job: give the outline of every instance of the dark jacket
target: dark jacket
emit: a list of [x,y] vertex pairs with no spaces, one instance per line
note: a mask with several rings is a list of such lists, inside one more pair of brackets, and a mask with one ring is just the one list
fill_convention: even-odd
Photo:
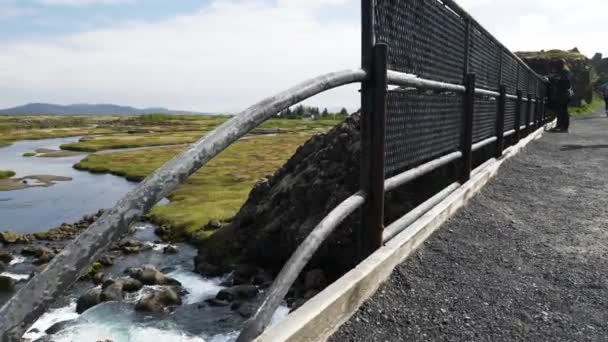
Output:
[[570,97],[570,90],[572,86],[570,73],[566,70],[562,70],[559,74],[557,79],[556,86],[556,93],[557,97]]

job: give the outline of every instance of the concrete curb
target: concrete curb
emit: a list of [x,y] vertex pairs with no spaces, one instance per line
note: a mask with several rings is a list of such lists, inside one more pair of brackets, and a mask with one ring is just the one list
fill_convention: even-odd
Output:
[[530,142],[541,137],[545,128],[554,125],[552,123],[538,129],[515,145],[506,149],[501,159],[492,159],[479,167],[469,181],[462,185],[445,199],[357,266],[287,317],[284,321],[267,330],[254,341],[260,342],[301,341],[324,341],[352,316],[365,301],[375,293],[378,288],[390,275],[395,267],[419,247],[426,239],[482,189],[485,184],[496,175],[502,163],[516,154]]

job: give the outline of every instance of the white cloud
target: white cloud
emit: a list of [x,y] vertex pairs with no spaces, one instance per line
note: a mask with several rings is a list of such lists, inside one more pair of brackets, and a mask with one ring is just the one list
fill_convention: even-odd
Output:
[[[123,27],[82,33],[59,39],[40,42],[19,42],[4,44],[0,59],[0,106],[15,105],[32,101],[47,101],[63,103],[84,102],[109,102],[143,106],[159,105],[205,111],[239,110],[305,79],[331,71],[357,67],[359,63],[359,30],[356,24],[323,24],[315,20],[314,12],[286,5],[273,6],[257,1],[238,2],[221,0],[195,14],[160,22],[133,22]],[[356,107],[357,90],[352,88],[331,93],[315,102],[330,105]]]
[[55,6],[59,5],[64,6],[78,6],[101,5],[113,5],[130,3],[134,3],[136,0],[35,0],[39,3],[45,5],[50,5]]

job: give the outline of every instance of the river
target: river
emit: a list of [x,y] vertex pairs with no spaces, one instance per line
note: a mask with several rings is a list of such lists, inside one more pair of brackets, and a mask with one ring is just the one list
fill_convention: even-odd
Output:
[[[34,325],[23,338],[28,341],[42,340],[59,341],[169,341],[226,342],[235,340],[240,327],[245,319],[228,307],[215,307],[205,304],[204,300],[215,296],[220,289],[223,278],[206,278],[192,272],[196,249],[186,244],[177,244],[179,253],[175,255],[162,254],[164,245],[154,233],[155,226],[137,222],[133,238],[153,245],[152,249],[140,253],[119,258],[112,267],[103,271],[111,278],[123,277],[125,268],[150,264],[179,281],[187,292],[182,304],[173,313],[163,316],[144,314],[134,311],[133,306],[138,297],[143,295],[144,289],[126,301],[102,303],[78,315],[75,309],[76,298],[95,285],[89,282],[78,282],[70,290],[67,296],[59,299]],[[71,166],[86,156],[85,154],[58,158],[23,157],[23,153],[34,151],[41,148],[58,149],[61,144],[77,141],[78,137],[23,141],[0,149],[0,169],[14,170],[18,177],[37,175],[48,175],[70,177],[71,181],[58,182],[50,187],[34,187],[20,190],[0,191],[0,231],[9,230],[25,233],[39,232],[58,226],[63,222],[70,223],[78,220],[83,216],[114,205],[116,201],[133,188],[135,184],[113,175],[99,175],[77,170]],[[17,257],[1,275],[9,276],[19,281],[17,288],[22,287],[35,269],[31,262],[31,258],[19,256],[19,246],[7,249]],[[47,335],[44,331],[56,323],[69,320],[70,324],[54,335]],[[289,309],[283,305],[275,314],[272,321],[277,322],[287,315]],[[0,294],[0,305],[8,299],[10,294]]]
[[16,177],[24,177],[34,175],[46,175],[70,177],[72,181],[63,181],[49,187],[33,187],[25,189],[9,191],[0,191],[0,231],[9,230],[24,233],[30,233],[44,231],[62,224],[78,221],[83,215],[95,213],[101,208],[110,208],[136,184],[119,177],[107,174],[94,174],[74,169],[73,165],[86,156],[85,154],[67,157],[55,158],[23,157],[23,153],[32,152],[39,148],[58,149],[60,145],[78,141],[79,137],[19,141],[7,147],[0,148],[0,169],[12,170],[17,173]]

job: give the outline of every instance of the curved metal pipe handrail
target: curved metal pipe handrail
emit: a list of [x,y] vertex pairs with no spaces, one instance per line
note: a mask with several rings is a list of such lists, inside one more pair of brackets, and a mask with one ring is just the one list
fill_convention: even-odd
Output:
[[[332,211],[318,224],[285,264],[276,278],[268,292],[265,299],[253,317],[247,321],[236,342],[249,342],[261,334],[268,325],[272,316],[290,288],[310,259],[332,231],[349,215],[364,204],[366,196],[365,192],[359,191],[358,193],[348,198]],[[390,191],[429,172],[461,157],[462,152],[454,152],[445,156],[421,165],[384,181],[384,187],[386,192]]]
[[488,145],[497,141],[497,137],[495,136],[485,139],[480,141],[472,145],[472,151],[474,151],[474,152]]
[[344,85],[364,81],[368,74],[361,68],[330,73],[306,81],[272,97],[263,100],[235,116],[207,135],[191,145],[178,155],[158,169],[121,199],[117,204],[83,232],[49,263],[48,267],[33,278],[10,299],[0,310],[0,330],[3,341],[19,340],[23,334],[44,311],[75,282],[88,266],[95,262],[109,245],[121,236],[126,233],[130,224],[145,213],[155,204],[174,190],[189,176],[231,144],[262,123],[284,109],[324,91]]
[[313,230],[292,255],[285,264],[269,290],[264,301],[251,319],[246,322],[236,342],[249,342],[256,338],[263,332],[270,322],[272,316],[282,301],[291,286],[317,250],[333,230],[349,215],[364,204],[367,196],[363,191],[360,191],[345,200],[329,213]]
[[462,157],[462,152],[458,151],[457,152],[453,152],[440,158],[431,161],[409,170],[405,172],[385,180],[385,185],[384,187],[386,192],[390,192],[398,187],[403,185],[410,181],[419,177],[437,168],[447,164],[458,159]]
[[460,183],[455,182],[445,188],[441,191],[424,202],[403,216],[392,223],[384,229],[383,236],[383,243],[387,242],[400,233],[418,219],[442,201],[460,187]]
[[465,86],[461,85],[454,84],[430,80],[422,78],[417,77],[416,75],[399,72],[398,71],[388,70],[387,73],[387,81],[389,85],[411,86],[412,87],[434,90],[452,91],[462,93],[466,90]]

